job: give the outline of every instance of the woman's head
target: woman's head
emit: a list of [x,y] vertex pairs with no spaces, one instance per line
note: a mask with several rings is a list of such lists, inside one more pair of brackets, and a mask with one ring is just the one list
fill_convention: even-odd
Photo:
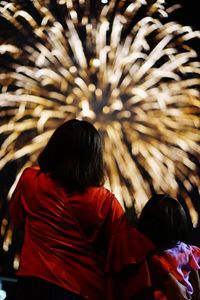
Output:
[[56,129],[46,146],[39,156],[38,161],[42,172],[48,173],[62,185],[66,188],[67,192],[71,193],[76,192],[84,192],[89,186],[98,186],[103,185],[104,179],[103,156],[101,138],[98,132],[93,125],[86,121],[82,121],[73,119],[66,122]]
[[160,248],[164,249],[169,248],[174,245],[179,241],[185,241],[187,237],[187,220],[185,212],[181,204],[175,199],[165,194],[157,194],[150,198],[144,207],[139,218],[139,222],[138,224],[139,230],[158,246]]

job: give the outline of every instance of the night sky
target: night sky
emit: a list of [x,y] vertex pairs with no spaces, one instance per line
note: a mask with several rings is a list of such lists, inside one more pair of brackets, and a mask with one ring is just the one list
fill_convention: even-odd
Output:
[[[184,25],[188,25],[192,27],[194,31],[195,30],[200,30],[200,25],[199,6],[199,1],[197,0],[178,0],[180,1],[172,0],[166,0],[166,2],[169,6],[177,3],[181,4],[181,7],[175,11],[170,15],[170,19],[176,21],[177,21]],[[200,57],[200,41],[198,40],[191,40],[190,44],[197,52]]]

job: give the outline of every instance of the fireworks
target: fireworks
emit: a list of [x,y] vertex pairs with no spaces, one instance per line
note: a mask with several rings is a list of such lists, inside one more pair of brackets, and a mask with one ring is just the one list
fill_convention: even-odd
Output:
[[[199,32],[194,32],[190,27],[167,21],[167,11],[163,0],[147,1],[143,0],[131,1],[108,1],[107,5],[100,1],[72,0],[64,1],[46,0],[22,1],[0,1],[0,19],[4,29],[1,34],[0,55],[1,72],[0,77],[1,92],[0,97],[0,132],[2,139],[0,154],[0,168],[5,167],[9,161],[25,161],[22,169],[35,163],[38,153],[44,146],[55,128],[64,121],[73,117],[90,120],[103,134],[105,145],[105,159],[108,178],[107,185],[116,195],[121,203],[129,206],[133,203],[138,214],[153,191],[170,193],[176,195],[181,192],[179,188],[179,181],[183,183],[182,191],[189,192],[193,185],[199,186],[198,165],[200,147],[199,122],[200,103],[198,91],[200,68],[195,51],[188,46],[187,41],[199,36]],[[196,223],[196,212],[190,201],[192,219]]]

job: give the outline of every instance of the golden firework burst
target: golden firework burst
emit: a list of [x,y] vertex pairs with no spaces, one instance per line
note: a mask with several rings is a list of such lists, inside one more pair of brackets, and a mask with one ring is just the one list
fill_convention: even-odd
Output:
[[[200,104],[198,87],[200,82],[200,66],[196,53],[187,43],[191,39],[199,37],[199,32],[193,30],[188,26],[183,26],[175,22],[168,22],[164,0],[109,1],[105,4],[99,1],[73,0],[63,1],[48,0],[18,1],[0,1],[0,19],[3,26],[0,41],[0,60],[1,66],[0,83],[1,87],[0,102],[0,131],[2,138],[0,154],[0,169],[4,168],[10,161],[19,161],[23,159],[23,165],[18,174],[26,167],[35,163],[39,152],[44,146],[55,128],[64,121],[73,117],[90,120],[101,131],[104,138],[107,175],[107,186],[114,192],[121,203],[127,206],[134,205],[138,214],[153,191],[174,194],[180,193],[179,180],[187,192],[194,186],[199,186],[198,166],[200,147],[199,121]],[[190,201],[190,211],[194,223],[197,219],[197,214]]]

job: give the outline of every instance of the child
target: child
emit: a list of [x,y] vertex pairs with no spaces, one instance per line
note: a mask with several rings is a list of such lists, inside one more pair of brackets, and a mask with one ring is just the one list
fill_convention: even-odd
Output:
[[[167,195],[163,194],[157,194],[152,197],[144,207],[140,216],[138,226],[140,231],[153,242],[157,247],[157,252],[152,257],[150,262],[156,263],[160,264],[181,283],[186,287],[189,299],[192,295],[192,299],[200,299],[199,278],[198,273],[200,258],[200,250],[198,247],[189,245],[184,242],[187,237],[187,218],[184,209],[178,201]],[[163,283],[161,274],[155,273],[155,270],[152,270],[152,280],[155,288],[154,295],[156,300],[167,299],[166,286],[161,283]]]

